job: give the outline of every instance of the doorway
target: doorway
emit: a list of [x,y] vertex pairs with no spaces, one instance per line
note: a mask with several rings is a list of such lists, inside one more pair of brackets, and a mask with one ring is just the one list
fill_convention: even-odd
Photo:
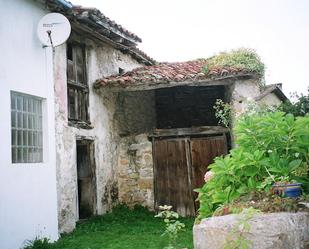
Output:
[[77,140],[77,171],[78,193],[78,201],[79,219],[83,219],[88,218],[96,214],[96,181],[94,153],[94,142],[91,140]]

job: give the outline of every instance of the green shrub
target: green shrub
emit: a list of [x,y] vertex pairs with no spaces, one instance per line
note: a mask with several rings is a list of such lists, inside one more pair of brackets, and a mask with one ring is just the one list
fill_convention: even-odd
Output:
[[309,152],[309,117],[299,117],[295,119],[293,115],[286,115],[282,112],[252,112],[248,115],[243,115],[238,121],[235,128],[236,142],[238,146],[230,151],[228,155],[216,158],[214,163],[209,167],[215,176],[201,188],[197,190],[199,193],[200,206],[199,213],[199,218],[203,218],[211,216],[216,209],[222,204],[229,203],[241,196],[257,190],[268,190],[273,182],[283,178],[289,181],[295,181],[302,182],[307,193],[309,189],[308,178]]
[[282,105],[278,108],[284,112],[292,114],[295,116],[304,116],[309,115],[309,87],[307,95],[294,93],[291,97],[295,99],[295,101],[293,102],[286,102],[282,104],[280,104]]

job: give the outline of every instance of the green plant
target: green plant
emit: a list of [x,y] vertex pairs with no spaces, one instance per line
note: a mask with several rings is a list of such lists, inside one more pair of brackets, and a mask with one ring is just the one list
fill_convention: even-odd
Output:
[[197,190],[199,194],[200,207],[199,212],[199,219],[211,216],[216,209],[222,204],[230,203],[241,196],[257,190],[262,191],[267,191],[271,188],[272,183],[283,177],[291,181],[297,181],[303,183],[305,192],[309,191],[308,171],[305,172],[309,163],[309,117],[298,117],[295,119],[293,115],[286,115],[282,112],[251,112],[250,115],[245,114],[238,119],[235,129],[237,147],[231,150],[229,154],[223,157],[216,158],[214,163],[209,167],[215,176],[201,188]]
[[203,69],[204,73],[209,73],[212,69],[221,68],[232,68],[249,72],[253,72],[263,76],[264,74],[265,67],[257,53],[253,49],[241,48],[239,49],[233,50],[229,52],[223,52],[219,54],[208,59],[206,65]]
[[221,99],[217,99],[214,106],[213,107],[215,110],[215,117],[219,120],[218,123],[220,125],[222,125],[226,127],[229,127],[230,122],[231,118],[231,114],[232,110],[231,105],[222,101]]
[[292,102],[288,101],[281,104],[279,108],[279,110],[282,110],[283,112],[292,114],[295,116],[305,116],[309,114],[309,87],[307,95],[295,93],[291,95],[291,98],[295,100]]
[[50,246],[49,239],[45,238],[34,238],[36,239],[27,241],[25,246],[24,249],[48,249],[52,248]]
[[178,213],[171,210],[173,206],[169,206],[165,205],[163,206],[159,206],[160,211],[155,217],[164,219],[165,225],[165,230],[162,236],[167,235],[168,237],[168,246],[163,249],[176,249],[177,239],[179,231],[183,231],[185,224],[178,221],[179,217]]
[[246,234],[250,231],[251,227],[249,222],[253,217],[256,214],[261,212],[251,207],[249,208],[243,209],[238,218],[239,218],[237,222],[233,227],[227,236],[223,249],[247,249],[252,245],[252,241],[251,241],[246,238]]
[[307,202],[309,198],[304,195],[298,198],[281,198],[280,196],[272,194],[271,192],[261,191],[255,191],[248,194],[243,195],[229,203],[223,204],[221,205],[214,211],[213,216],[219,216],[231,214],[236,214],[240,213],[245,209],[252,207],[252,208],[257,209],[264,213],[279,212],[292,212],[305,211],[309,211],[309,209],[305,207],[300,206],[298,202]]

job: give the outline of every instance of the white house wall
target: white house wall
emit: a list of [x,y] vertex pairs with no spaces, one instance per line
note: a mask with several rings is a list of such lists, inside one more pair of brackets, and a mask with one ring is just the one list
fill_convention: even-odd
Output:
[[73,230],[78,219],[78,215],[76,155],[76,141],[79,137],[94,140],[95,150],[96,176],[97,192],[97,213],[101,214],[111,209],[118,201],[118,192],[116,172],[117,172],[117,145],[119,140],[117,129],[113,121],[116,108],[116,104],[117,94],[102,91],[99,93],[93,89],[92,84],[96,79],[113,74],[118,73],[119,67],[127,71],[139,66],[141,66],[129,56],[125,55],[108,45],[94,42],[90,40],[84,40],[87,47],[86,51],[87,57],[87,76],[89,87],[89,110],[92,129],[79,129],[68,125],[67,100],[66,57],[66,45],[61,46],[56,49],[54,62],[55,86],[56,122],[56,141],[58,192],[58,198],[59,226],[61,232],[68,232]]
[[271,93],[267,95],[260,100],[259,99],[259,103],[262,105],[269,106],[278,106],[283,102],[273,93]]
[[[54,99],[52,67],[52,52],[50,48],[43,49],[36,35],[37,22],[46,14],[41,6],[31,0],[11,0],[9,1],[1,1],[0,16],[0,38],[1,53],[0,64],[0,101],[1,105],[0,120],[1,153],[0,176],[0,249],[17,249],[22,247],[26,240],[32,240],[38,237],[47,237],[54,241],[58,236],[56,181],[55,139],[54,124]],[[10,96],[11,90],[32,95],[43,98],[43,142],[44,158],[43,163],[37,163],[13,164],[11,157],[11,129]]]

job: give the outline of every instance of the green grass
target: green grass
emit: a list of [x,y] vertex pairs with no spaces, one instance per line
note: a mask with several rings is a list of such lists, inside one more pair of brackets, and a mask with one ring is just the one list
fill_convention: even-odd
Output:
[[[164,230],[164,223],[162,219],[154,218],[154,214],[141,207],[137,207],[133,211],[124,206],[120,206],[115,208],[112,213],[94,217],[85,222],[78,224],[76,229],[71,233],[63,236],[55,243],[48,245],[48,247],[30,247],[26,249],[163,249],[167,244],[167,239],[165,236],[161,236]],[[180,219],[186,226],[185,231],[179,234],[178,243],[179,248],[184,248],[193,249],[192,234],[192,228],[194,220],[191,218]]]

